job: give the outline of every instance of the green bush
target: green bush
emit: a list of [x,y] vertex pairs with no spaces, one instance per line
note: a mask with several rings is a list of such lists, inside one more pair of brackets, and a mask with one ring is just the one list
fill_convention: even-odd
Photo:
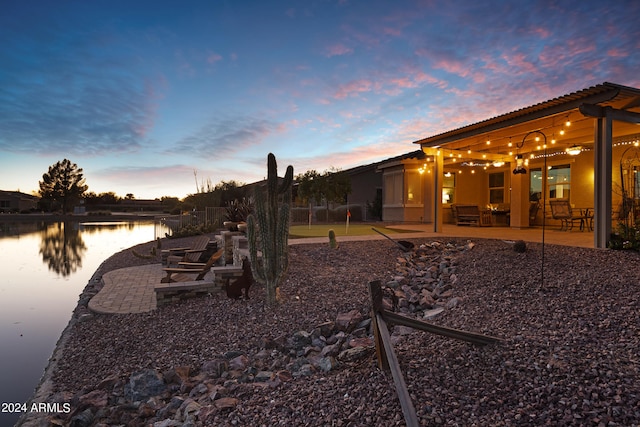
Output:
[[608,248],[616,250],[640,250],[640,225],[628,225],[622,222],[619,222],[614,233],[611,234],[608,244]]
[[187,225],[178,229],[171,234],[170,238],[186,237],[211,233],[216,231],[215,227],[210,225],[198,224],[200,225]]

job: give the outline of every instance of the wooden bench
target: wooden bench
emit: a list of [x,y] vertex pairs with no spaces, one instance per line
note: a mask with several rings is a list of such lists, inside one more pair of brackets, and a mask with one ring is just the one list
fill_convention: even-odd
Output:
[[190,298],[194,298],[220,292],[222,288],[216,281],[204,280],[197,280],[195,281],[164,283],[155,284],[154,289],[156,296],[157,307]]
[[455,204],[452,207],[452,211],[456,220],[456,225],[467,225],[488,226],[492,225],[491,211],[488,209],[482,209],[477,205]]
[[221,266],[210,268],[214,275],[213,281],[206,279],[166,283],[160,283],[154,286],[157,304],[158,307],[185,299],[198,297],[221,292],[226,284],[227,279],[242,277],[243,271],[241,266],[226,265],[228,266]]

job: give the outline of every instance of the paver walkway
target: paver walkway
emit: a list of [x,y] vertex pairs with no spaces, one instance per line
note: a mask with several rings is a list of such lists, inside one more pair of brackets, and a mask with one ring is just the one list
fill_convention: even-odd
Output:
[[[103,275],[104,287],[89,301],[89,307],[93,312],[109,314],[142,313],[151,311],[156,308],[156,298],[153,285],[160,283],[163,273],[161,264],[152,264],[135,267],[130,267],[112,271]],[[429,231],[429,225],[393,225],[393,228],[421,231],[409,233],[394,234],[393,239],[430,238],[442,239],[448,237],[491,238],[510,240],[521,239],[530,242],[540,242],[542,238],[542,230],[538,228],[533,228],[518,230],[505,227],[460,227],[453,225],[444,225],[442,234]],[[548,227],[545,233],[545,243],[582,247],[593,247],[593,232],[559,231],[557,227]],[[385,240],[384,236],[374,235],[356,236],[340,237],[338,241],[371,240]],[[319,243],[328,243],[327,237],[290,240],[290,244]],[[393,245],[390,241],[380,243]]]
[[161,264],[152,264],[143,266],[129,267],[111,271],[103,275],[104,286],[90,301],[88,305],[93,312],[113,314],[122,313],[141,313],[151,311],[156,308],[156,298],[153,286],[159,282],[164,275]]

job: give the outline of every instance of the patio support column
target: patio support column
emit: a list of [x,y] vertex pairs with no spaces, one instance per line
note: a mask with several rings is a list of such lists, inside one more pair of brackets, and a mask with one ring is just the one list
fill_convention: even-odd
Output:
[[595,120],[594,145],[594,248],[606,248],[611,234],[612,185],[612,120],[610,114],[606,113],[603,117],[599,117]]
[[442,150],[438,150],[434,155],[433,188],[433,201],[432,205],[433,207],[433,231],[440,233],[442,232],[443,224],[442,189],[443,185],[444,163]]
[[529,174],[511,174],[511,193],[510,216],[510,227],[518,229],[529,227]]

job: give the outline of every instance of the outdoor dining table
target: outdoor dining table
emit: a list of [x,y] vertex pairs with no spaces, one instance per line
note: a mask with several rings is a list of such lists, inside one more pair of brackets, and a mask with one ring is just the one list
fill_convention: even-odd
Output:
[[579,207],[580,215],[584,219],[581,219],[580,230],[587,229],[590,231],[593,231],[594,211],[593,207]]

